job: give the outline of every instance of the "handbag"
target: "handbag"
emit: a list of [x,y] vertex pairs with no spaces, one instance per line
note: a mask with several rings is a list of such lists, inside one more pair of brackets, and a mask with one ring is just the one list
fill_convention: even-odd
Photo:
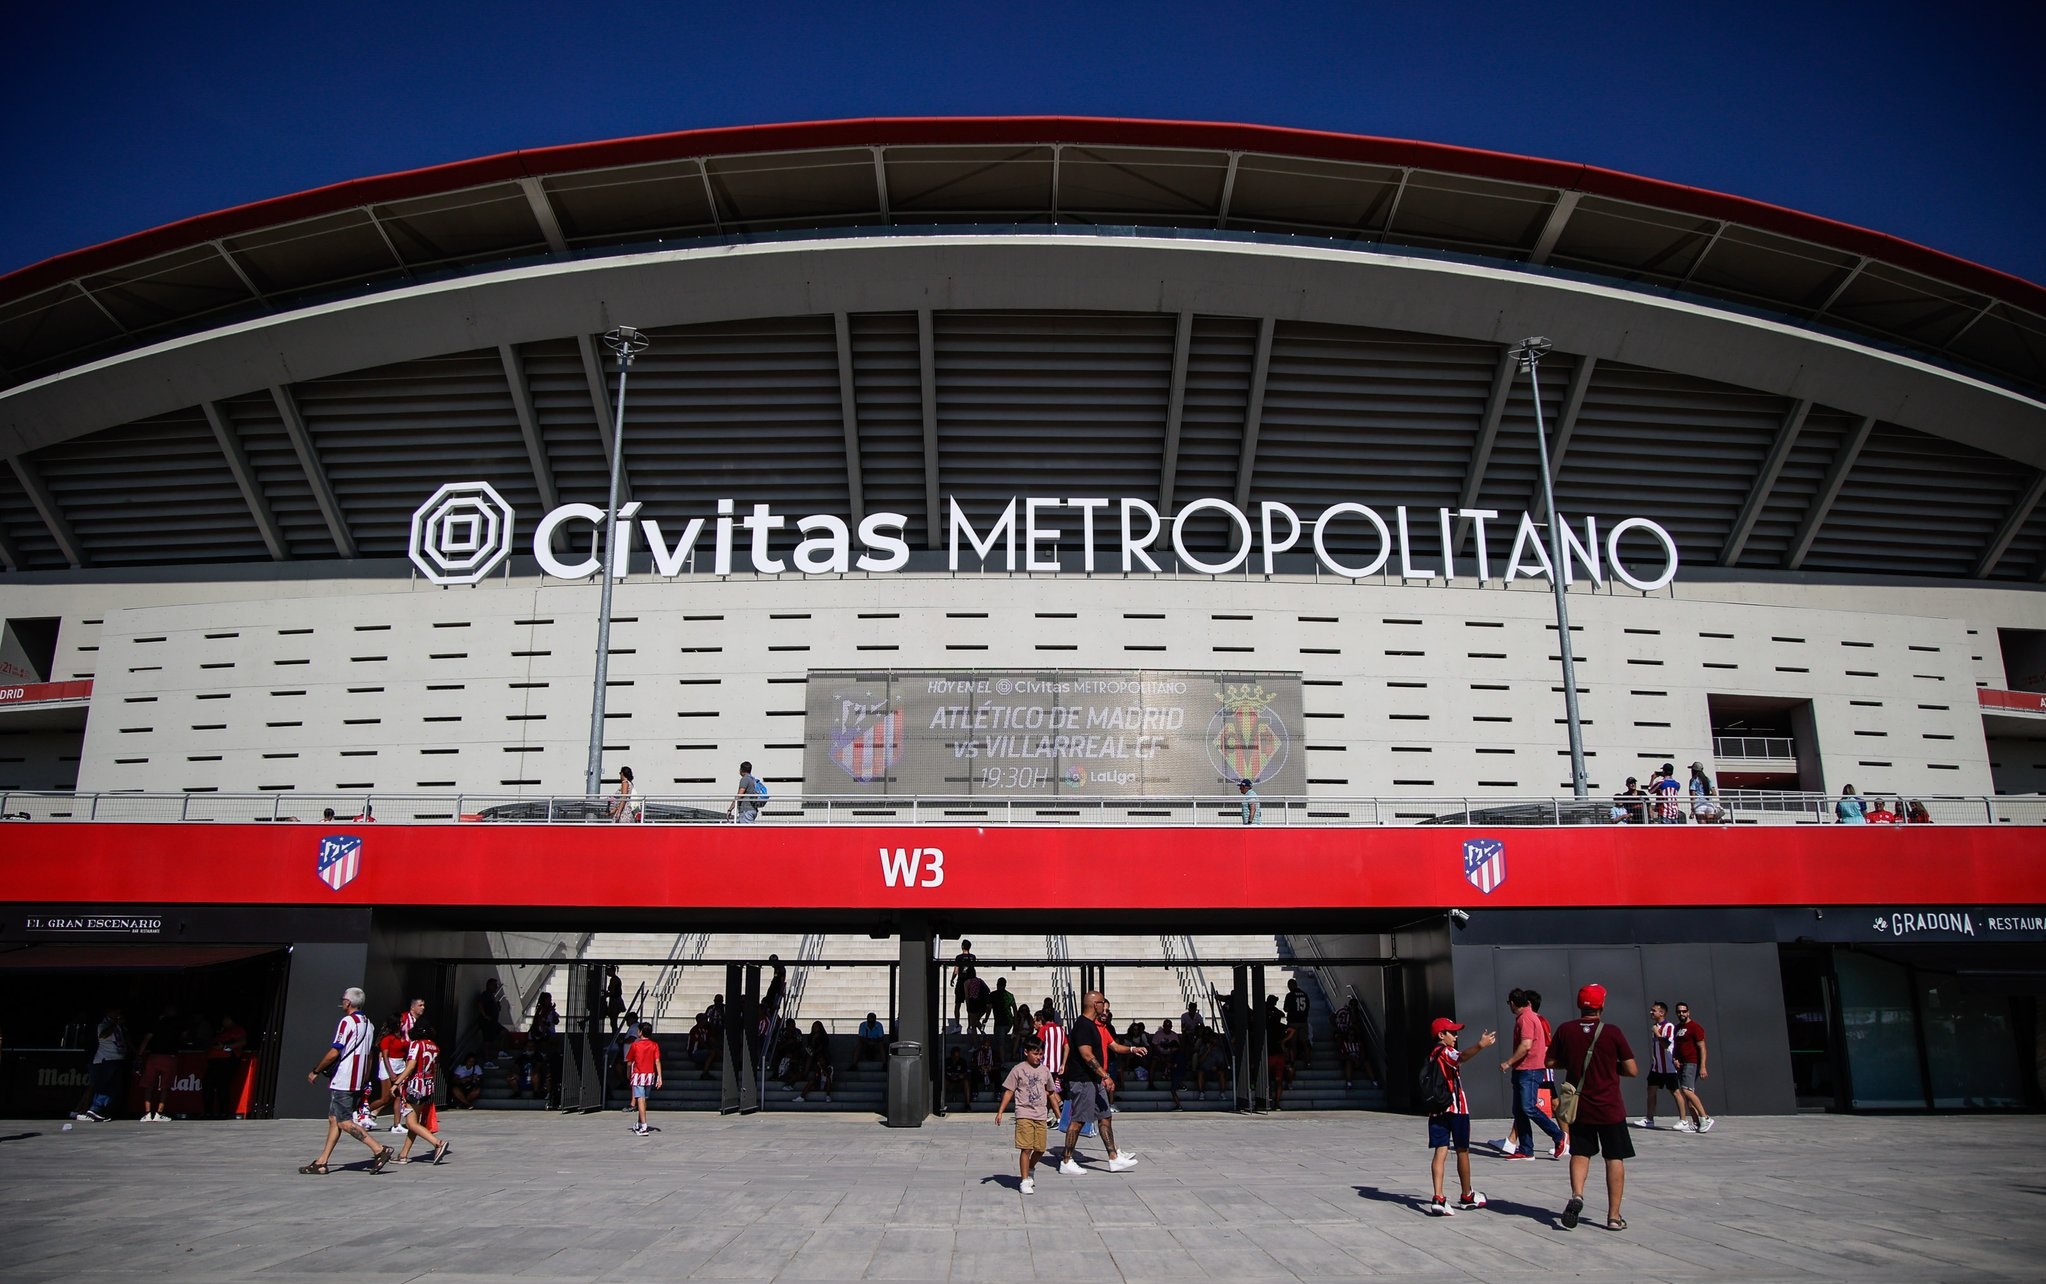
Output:
[[1587,1047],[1584,1063],[1577,1081],[1565,1081],[1555,1086],[1553,1093],[1554,1104],[1553,1116],[1557,1122],[1567,1127],[1573,1123],[1578,1110],[1580,1085],[1588,1073],[1589,1064],[1604,1023],[1601,1017],[1596,1026]]

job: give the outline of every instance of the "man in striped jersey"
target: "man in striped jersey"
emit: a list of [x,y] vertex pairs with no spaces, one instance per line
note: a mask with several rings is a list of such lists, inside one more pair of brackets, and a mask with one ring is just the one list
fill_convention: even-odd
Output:
[[1656,1128],[1657,1089],[1667,1090],[1678,1106],[1681,1122],[1683,1111],[1675,1053],[1676,1025],[1668,1020],[1668,1007],[1658,1000],[1651,1005],[1651,1025],[1652,1031],[1650,1063],[1646,1081],[1646,1115],[1634,1122],[1644,1128]]
[[358,1103],[376,1081],[374,1030],[361,1010],[367,1004],[363,990],[353,986],[344,992],[341,999],[342,1014],[333,1042],[307,1077],[312,1084],[331,1069],[326,1142],[318,1159],[298,1170],[305,1175],[325,1175],[340,1133],[345,1132],[369,1147],[374,1157],[369,1171],[381,1173],[397,1152],[371,1137],[353,1118]]

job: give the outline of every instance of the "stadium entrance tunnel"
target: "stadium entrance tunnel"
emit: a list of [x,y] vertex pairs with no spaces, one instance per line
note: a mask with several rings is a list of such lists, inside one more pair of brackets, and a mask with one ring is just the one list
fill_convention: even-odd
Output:
[[438,1027],[447,1062],[476,1076],[482,1108],[578,1111],[630,1108],[623,1051],[641,1028],[660,1045],[662,1071],[651,1108],[736,1113],[831,1110],[870,1111],[911,1126],[932,1114],[992,1109],[1007,1071],[1045,1021],[1067,1030],[1092,990],[1104,993],[1116,1038],[1147,1053],[1113,1056],[1119,1110],[1379,1109],[1405,1104],[1406,1069],[1418,1055],[1405,1034],[1447,997],[1427,993],[1445,978],[1447,917],[1440,912],[1378,932],[1299,934],[1245,931],[1261,924],[1220,921],[1213,932],[1014,932],[1015,922],[877,924],[865,930],[762,931],[760,922],[709,922],[699,931],[617,917],[597,928],[544,926],[461,934],[491,948],[462,955],[422,952],[451,933],[417,926],[381,932],[370,964],[394,1010],[416,996],[450,1017]]

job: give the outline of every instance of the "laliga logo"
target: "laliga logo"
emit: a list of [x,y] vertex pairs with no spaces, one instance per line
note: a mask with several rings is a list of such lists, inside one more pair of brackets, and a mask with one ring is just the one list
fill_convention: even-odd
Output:
[[512,550],[514,511],[489,483],[478,481],[445,484],[413,513],[410,531],[409,559],[430,582],[447,585],[476,583],[502,563]]

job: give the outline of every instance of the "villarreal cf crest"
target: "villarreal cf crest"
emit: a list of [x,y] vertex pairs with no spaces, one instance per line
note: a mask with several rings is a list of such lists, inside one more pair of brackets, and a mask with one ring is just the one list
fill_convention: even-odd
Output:
[[1217,697],[1222,706],[1209,722],[1206,743],[1208,759],[1223,779],[1260,781],[1276,772],[1285,761],[1291,743],[1287,727],[1270,706],[1277,697],[1266,692],[1261,684],[1229,685]]

